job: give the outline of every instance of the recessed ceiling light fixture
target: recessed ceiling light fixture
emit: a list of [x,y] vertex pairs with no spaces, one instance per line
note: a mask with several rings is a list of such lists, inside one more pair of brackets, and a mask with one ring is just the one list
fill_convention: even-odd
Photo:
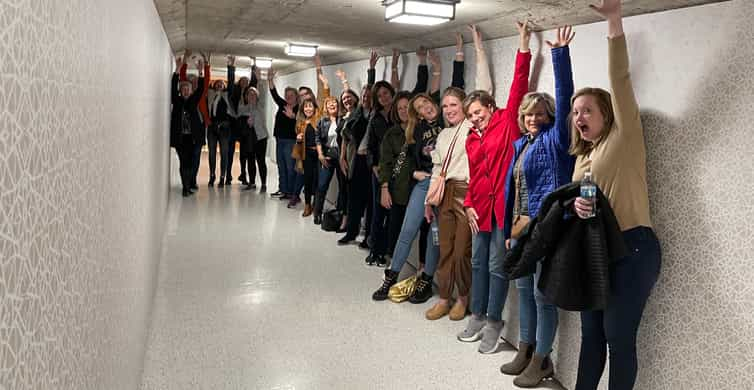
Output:
[[420,25],[436,25],[454,20],[456,4],[460,3],[460,0],[383,0],[383,6],[385,6],[385,20],[389,22]]
[[267,69],[271,68],[273,60],[270,58],[257,58],[253,61],[257,67],[261,69]]
[[317,46],[309,45],[298,44],[288,43],[285,47],[285,54],[290,56],[307,57],[314,57],[317,51]]

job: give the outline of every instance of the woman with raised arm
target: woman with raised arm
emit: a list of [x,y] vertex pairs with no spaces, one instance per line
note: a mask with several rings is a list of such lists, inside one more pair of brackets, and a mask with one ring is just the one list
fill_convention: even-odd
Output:
[[229,96],[232,93],[235,81],[235,56],[227,56],[227,76],[228,80],[227,89],[223,87],[223,80],[218,80],[214,82],[215,92],[209,103],[209,115],[211,119],[211,124],[208,130],[208,141],[210,176],[209,185],[213,186],[215,178],[217,154],[217,145],[219,142],[220,156],[220,179],[218,183],[218,187],[224,187],[227,174],[231,128],[232,124],[235,119],[235,110],[232,105]]
[[298,93],[296,89],[291,87],[286,87],[284,93],[285,98],[280,97],[275,85],[275,78],[276,72],[271,68],[268,72],[268,86],[272,97],[278,108],[275,117],[273,136],[275,137],[276,145],[276,164],[278,168],[279,184],[279,190],[270,195],[283,201],[292,199],[296,188],[296,181],[295,162],[292,157],[292,152],[296,142],[296,115],[299,109],[298,100]]
[[340,158],[341,128],[340,126],[342,121],[339,112],[339,104],[336,97],[329,97],[324,100],[324,113],[317,124],[315,137],[318,158],[321,166],[319,172],[317,192],[315,196],[314,213],[314,223],[318,225],[321,224],[321,218],[325,200],[333,175],[337,175],[338,187],[338,194],[337,209],[344,213],[345,201],[343,198],[346,194],[344,189],[345,183],[345,178],[339,166]]
[[[515,72],[506,107],[498,109],[490,92],[492,88],[488,70],[478,77],[481,90],[474,91],[464,100],[464,112],[472,124],[466,143],[470,174],[468,191],[464,203],[467,219],[473,235],[472,244],[472,268],[471,317],[465,330],[458,334],[458,339],[463,342],[481,341],[478,351],[486,354],[496,352],[503,324],[502,313],[510,282],[503,275],[504,246],[503,233],[503,224],[505,220],[505,176],[513,156],[512,142],[522,137],[518,126],[518,108],[528,89],[531,55],[529,50],[530,30],[526,22],[517,24],[520,38],[520,47],[516,56]],[[486,55],[479,33],[473,33],[477,58],[483,58],[486,64]]]
[[[264,118],[264,111],[259,101],[259,93],[256,87],[249,86],[244,93],[241,101],[237,110],[239,127],[241,127],[241,133],[247,144],[244,149],[247,153],[249,181],[247,186],[243,190],[247,191],[255,189],[256,174],[258,165],[261,186],[260,193],[264,193],[267,191],[266,182],[267,169],[265,160],[267,139],[269,135],[266,126]],[[260,79],[258,73],[256,79]]]
[[195,171],[194,150],[205,142],[205,130],[199,114],[198,106],[204,90],[203,66],[199,68],[200,75],[196,90],[192,92],[192,84],[187,81],[181,82],[179,87],[179,71],[183,64],[183,60],[179,58],[176,61],[176,68],[171,81],[171,100],[172,104],[170,138],[170,145],[176,149],[179,159],[182,187],[182,195],[186,197],[192,194],[192,186],[195,179]]
[[[608,23],[608,72],[612,94],[598,88],[584,88],[576,92],[572,100],[571,124],[572,154],[577,158],[572,180],[579,181],[590,171],[592,179],[606,196],[619,224],[629,255],[610,264],[610,296],[605,310],[581,312],[582,339],[576,390],[595,390],[600,382],[609,348],[609,390],[628,390],[633,389],[637,374],[636,337],[646,303],[657,280],[661,266],[661,246],[652,228],[646,176],[646,153],[643,128],[629,70],[629,56],[622,23],[621,0],[603,0],[600,5],[591,5]],[[577,198],[573,209],[580,218],[589,218],[593,211],[593,206],[587,199]]]
[[[428,54],[432,65],[431,95],[421,93],[413,97],[409,103],[406,130],[406,142],[410,145],[412,156],[415,165],[412,177],[416,182],[411,191],[401,229],[394,250],[390,269],[386,269],[382,285],[372,295],[373,300],[385,300],[390,289],[397,281],[398,276],[410,253],[411,246],[424,221],[424,204],[428,189],[432,170],[432,162],[431,153],[434,149],[437,138],[445,126],[439,105],[440,95],[441,61],[434,52]],[[437,243],[427,242],[427,262],[419,277],[415,290],[409,298],[409,302],[417,304],[426,302],[432,295],[432,279],[436,268],[439,249]],[[454,65],[453,86],[463,86],[463,58]]]
[[[504,232],[507,250],[513,247],[529,220],[537,216],[543,199],[557,188],[570,182],[573,171],[574,159],[569,153],[570,141],[568,118],[570,111],[570,98],[574,91],[569,49],[569,45],[574,36],[569,25],[558,29],[556,42],[546,42],[551,48],[555,83],[556,99],[546,93],[534,92],[526,94],[518,110],[518,122],[520,130],[525,136],[513,143],[514,156],[507,174],[506,185],[506,206]],[[535,387],[545,378],[553,375],[553,365],[549,357],[555,337],[558,321],[557,308],[537,288],[541,270],[537,269],[537,273],[514,280],[519,293],[520,337],[518,352],[513,361],[502,366],[500,371],[508,375],[515,375],[514,384],[520,387]]]

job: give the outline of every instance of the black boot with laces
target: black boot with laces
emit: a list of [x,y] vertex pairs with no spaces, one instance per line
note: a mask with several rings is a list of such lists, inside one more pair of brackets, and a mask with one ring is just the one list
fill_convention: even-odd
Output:
[[431,298],[433,294],[432,285],[432,276],[427,275],[426,273],[422,272],[421,276],[418,278],[416,286],[414,291],[409,298],[409,302],[416,304],[424,303]]
[[385,269],[385,277],[382,286],[376,291],[372,294],[372,299],[376,301],[382,301],[387,299],[390,288],[397,282],[398,276],[398,272],[393,271],[389,269]]

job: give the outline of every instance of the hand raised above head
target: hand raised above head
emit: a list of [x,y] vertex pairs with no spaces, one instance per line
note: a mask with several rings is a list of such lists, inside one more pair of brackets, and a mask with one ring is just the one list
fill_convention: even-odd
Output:
[[479,50],[483,49],[482,42],[482,36],[481,32],[476,25],[472,24],[468,26],[469,31],[471,32],[473,41],[476,49]]
[[456,51],[458,52],[463,50],[464,43],[463,36],[460,32],[458,32],[455,34],[456,40]]
[[622,15],[621,4],[621,0],[601,0],[599,5],[595,4],[591,4],[589,7],[607,19],[614,17],[619,17]]
[[339,69],[336,70],[335,74],[338,79],[342,82],[347,80],[347,76],[344,70],[339,68]]
[[441,65],[441,60],[438,54],[433,50],[428,52],[428,56],[433,68],[438,69]]
[[426,47],[422,46],[421,46],[417,49],[416,53],[417,57],[424,58],[428,57],[427,56],[428,51]]
[[175,61],[176,67],[176,71],[180,69],[183,66],[184,62],[182,57],[180,56],[176,56]]
[[568,46],[571,42],[575,36],[575,32],[572,31],[572,26],[566,25],[558,28],[556,38],[554,42],[547,40],[546,43],[552,48],[558,48]]
[[320,56],[318,50],[317,51],[313,59],[314,64],[317,69],[320,69],[322,65]]
[[236,58],[236,57],[232,55],[228,55],[227,58],[227,65],[232,66],[234,66]]
[[528,20],[526,20],[522,22],[519,21],[516,23],[519,34],[522,38],[525,37],[530,37],[532,31]]
[[376,49],[371,49],[370,54],[369,65],[370,69],[373,69],[376,65],[377,62],[379,58],[379,54]]
[[392,68],[394,69],[398,67],[399,57],[400,59],[400,53],[399,49],[395,48],[393,48],[392,51]]

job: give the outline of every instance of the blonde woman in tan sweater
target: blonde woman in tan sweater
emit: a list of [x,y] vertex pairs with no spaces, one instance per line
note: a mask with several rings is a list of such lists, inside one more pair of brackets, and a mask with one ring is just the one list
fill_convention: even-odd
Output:
[[[591,172],[595,183],[607,197],[620,225],[629,254],[610,265],[610,298],[606,310],[582,312],[582,339],[576,390],[596,390],[603,372],[609,345],[609,390],[629,390],[633,388],[637,373],[636,338],[645,305],[659,274],[661,265],[661,248],[651,224],[646,176],[646,154],[643,129],[630,75],[627,45],[623,30],[620,0],[603,0],[600,5],[592,5],[593,9],[608,20],[609,77],[612,93],[596,88],[587,88],[577,91],[572,100],[572,154],[577,158],[573,178],[580,181],[587,172]],[[578,198],[573,208],[580,218],[588,218],[594,206],[587,199]]]

